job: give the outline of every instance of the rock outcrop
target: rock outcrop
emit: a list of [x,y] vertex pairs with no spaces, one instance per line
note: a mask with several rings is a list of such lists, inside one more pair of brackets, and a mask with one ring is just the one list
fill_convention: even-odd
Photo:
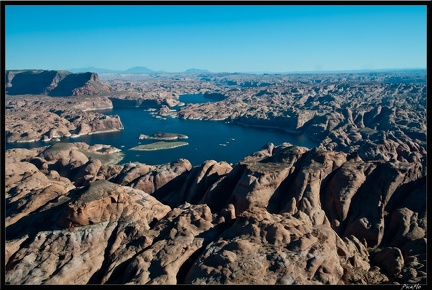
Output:
[[7,142],[22,142],[49,141],[64,138],[103,132],[119,131],[123,129],[123,125],[118,115],[106,115],[94,110],[101,109],[112,108],[112,103],[108,98],[100,96],[92,97],[68,98],[55,98],[44,96],[33,96],[28,98],[17,96],[7,96],[5,103],[6,107],[5,114],[5,133]]
[[[240,125],[261,127],[302,134],[318,142],[326,149],[349,153],[358,152],[363,160],[405,160],[410,161],[420,159],[425,167],[426,141],[427,137],[426,114],[426,73],[404,73],[391,73],[328,74],[310,75],[256,75],[234,74],[215,74],[208,76],[181,75],[150,77],[144,77],[139,80],[121,80],[117,75],[115,79],[108,80],[116,94],[111,97],[114,106],[139,107],[151,107],[157,117],[175,117],[185,119],[222,121]],[[178,103],[179,95],[199,93],[217,102],[193,103],[171,109]]]
[[[170,112],[171,116],[185,119],[202,120],[220,120],[240,125],[252,126],[283,130],[304,135],[318,142],[328,150],[342,151],[347,153],[358,152],[363,159],[407,160],[420,159],[425,155],[427,134],[426,129],[426,88],[425,84],[406,83],[397,85],[372,81],[339,81],[331,84],[290,83],[274,85],[264,90],[253,88],[238,90],[225,90],[226,97],[218,102],[211,102],[200,104],[190,104],[181,108],[176,112]],[[423,158],[423,165],[427,164]]]
[[92,147],[83,142],[64,146],[54,145],[29,150],[15,149],[6,151],[6,233],[5,284],[307,284],[365,284],[426,283],[427,214],[426,203],[426,177],[421,162],[364,160],[358,155],[315,148],[311,150],[286,143],[278,146],[270,143],[235,165],[210,160],[195,168],[184,158],[168,164],[152,166],[137,163],[123,164],[110,164],[97,159],[96,152],[115,151],[101,145]]
[[57,96],[71,96],[94,95],[98,95],[105,94],[111,91],[111,88],[107,85],[101,82],[97,74],[89,72],[85,73],[71,73],[67,71],[43,70],[11,70],[6,72],[5,78],[6,86],[6,93],[10,95],[22,95],[27,94]]

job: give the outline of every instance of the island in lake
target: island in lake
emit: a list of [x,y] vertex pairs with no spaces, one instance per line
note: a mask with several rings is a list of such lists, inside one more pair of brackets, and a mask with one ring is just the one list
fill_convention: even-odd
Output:
[[188,136],[183,134],[167,133],[162,132],[158,132],[151,135],[147,135],[141,134],[139,137],[139,139],[146,139],[165,140],[173,140],[184,139],[188,139]]
[[[5,284],[230,284],[332,284],[337,285],[376,284],[420,285],[427,282],[427,86],[425,71],[316,74],[156,74],[104,75],[101,86],[88,73],[85,84],[78,75],[73,88],[64,87],[60,80],[63,73],[7,73],[5,103],[5,140],[10,147],[5,152],[5,198]],[[320,145],[309,148],[287,142],[275,144],[258,131],[256,137],[263,142],[262,147],[250,153],[245,149],[243,158],[235,163],[219,160],[217,155],[195,166],[189,161],[190,155],[153,165],[120,159],[123,153],[111,141],[117,133],[106,134],[106,144],[71,143],[70,135],[90,135],[114,129],[129,134],[119,115],[104,115],[106,107],[148,110],[161,118],[172,117],[187,121],[181,129],[157,122],[152,127],[138,119],[139,129],[152,128],[156,131],[184,132],[198,142],[217,133],[208,121],[209,134],[194,134],[185,128],[195,120],[205,120],[245,126],[292,132],[317,141]],[[229,129],[223,139],[214,139],[215,148],[229,151],[237,144],[246,147],[245,137]],[[131,150],[161,150],[187,145],[186,140],[162,139],[147,142]],[[180,108],[176,107],[182,94],[203,94],[216,93],[220,100],[215,102],[189,103]],[[18,148],[24,142],[53,140],[64,139],[55,144],[43,143],[40,147]],[[69,96],[60,97],[53,93],[56,81]],[[150,137],[173,137],[157,132]],[[111,89],[101,91],[105,84]]]
[[150,151],[158,150],[171,149],[183,146],[189,145],[189,143],[185,142],[171,142],[160,141],[149,144],[141,145],[131,148],[130,150]]

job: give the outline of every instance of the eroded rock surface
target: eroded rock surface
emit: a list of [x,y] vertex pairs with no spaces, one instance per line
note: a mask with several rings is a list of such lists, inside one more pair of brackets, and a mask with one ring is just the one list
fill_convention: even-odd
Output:
[[[191,76],[177,75],[171,76],[143,77],[138,80],[121,80],[119,76],[105,80],[112,86],[115,93],[110,97],[115,106],[128,106],[149,107],[155,110],[152,114],[158,117],[174,117],[195,120],[209,120],[229,122],[234,124],[278,129],[301,134],[320,142],[325,149],[350,153],[357,152],[363,160],[411,161],[420,160],[426,165],[426,99],[426,75],[413,73],[365,73],[359,74],[283,75],[206,74]],[[199,94],[218,101],[187,105],[173,109],[169,108],[178,103],[180,94]]]
[[123,125],[118,115],[106,115],[93,110],[101,109],[112,108],[112,102],[106,97],[81,97],[76,99],[66,98],[56,98],[44,96],[33,96],[29,97],[17,96],[7,96],[5,102],[5,130],[6,142],[27,142],[59,140],[66,137],[74,137],[91,134],[105,132],[118,131],[123,129]]
[[90,146],[84,143],[55,145],[32,149],[6,150],[6,267],[5,280],[7,284],[348,284],[425,283],[427,238],[426,177],[421,162],[364,160],[358,155],[315,148],[311,150],[286,143],[281,145],[267,144],[260,150],[234,165],[210,160],[195,168],[185,159],[153,167],[139,163],[110,164],[95,158],[96,151],[104,151],[104,145]]
[[[269,144],[234,165],[210,159],[194,167],[184,158],[166,164],[148,165],[138,163],[118,164],[120,151],[108,145],[89,145],[81,142],[63,143],[32,149],[12,149],[5,152],[5,199],[6,225],[5,280],[7,284],[358,284],[427,284],[426,130],[426,75],[374,73],[369,74],[269,75],[215,74],[200,73],[191,75],[137,75],[124,80],[122,75],[103,78],[113,90],[108,95],[90,98],[53,98],[45,96],[6,96],[6,140],[10,142],[45,140],[122,128],[119,118],[98,113],[91,110],[115,106],[147,108],[156,117],[173,117],[189,119],[223,121],[240,125],[257,126],[303,134],[320,142],[319,146],[311,149],[290,144]],[[58,74],[51,83],[39,82],[33,93],[50,94],[60,87],[62,77]],[[194,104],[180,104],[179,95],[196,93],[211,98],[213,102]],[[7,90],[15,90],[21,78],[9,73],[6,77]],[[89,94],[99,88],[83,85],[72,94]]]
[[71,73],[67,71],[62,71],[32,70],[10,70],[6,72],[5,78],[6,86],[6,93],[10,95],[14,95],[35,94],[33,95],[43,94],[53,96],[68,96],[91,95],[100,95],[111,91],[111,87],[99,81],[99,76],[95,73],[88,72],[86,73]]

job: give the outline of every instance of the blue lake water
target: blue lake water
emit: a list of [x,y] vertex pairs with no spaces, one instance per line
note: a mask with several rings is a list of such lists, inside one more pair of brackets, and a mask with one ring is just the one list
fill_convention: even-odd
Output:
[[[119,115],[124,126],[124,130],[117,132],[97,134],[75,138],[64,138],[61,142],[84,142],[91,145],[98,144],[109,144],[122,150],[125,155],[120,163],[137,162],[153,165],[167,163],[182,158],[186,158],[194,165],[200,165],[206,160],[226,161],[230,163],[236,163],[248,155],[259,150],[269,142],[279,145],[285,142],[310,148],[317,146],[317,142],[309,139],[302,135],[296,135],[276,130],[248,127],[216,121],[183,120],[174,118],[161,119],[155,118],[149,112],[139,108],[115,108],[99,111],[109,115],[114,114]],[[189,139],[177,140],[188,142],[189,145],[175,148],[156,151],[136,151],[128,149],[141,144],[149,144],[158,140],[139,140],[140,134],[150,135],[158,132],[176,133],[188,135]],[[52,144],[52,142],[36,142],[32,143],[6,143],[6,149],[15,148],[33,148]]]
[[193,104],[198,103],[213,102],[217,102],[217,100],[213,100],[208,98],[204,98],[204,95],[202,94],[185,94],[179,96],[179,101],[186,103]]

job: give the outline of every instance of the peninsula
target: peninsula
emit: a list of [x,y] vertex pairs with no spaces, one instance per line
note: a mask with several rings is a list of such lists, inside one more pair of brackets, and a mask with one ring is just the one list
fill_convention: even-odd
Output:
[[[5,95],[5,130],[7,142],[21,142],[124,128],[119,118],[91,110],[106,107],[135,107],[152,110],[157,115],[182,119],[222,121],[235,125],[256,126],[295,132],[318,141],[319,145],[311,149],[287,143],[273,144],[263,139],[263,147],[234,164],[221,160],[207,160],[194,167],[187,158],[179,158],[170,162],[153,165],[132,162],[121,164],[122,152],[114,146],[99,144],[91,146],[83,142],[61,143],[29,149],[17,148],[5,150],[5,284],[331,284],[335,285],[383,284],[418,285],[427,282],[427,207],[426,196],[427,162],[426,73],[421,72],[284,75],[204,74],[135,74],[131,76],[103,75],[100,81],[111,88],[107,95],[75,95],[54,98],[43,90],[37,90],[39,95]],[[181,134],[156,133],[140,139],[158,139],[163,141],[134,147],[129,150],[162,150],[188,145],[187,142],[169,141],[185,138]],[[219,101],[177,106],[180,94],[203,94],[207,93]],[[23,80],[11,79],[12,93],[26,93]],[[70,92],[87,92],[72,88]]]

